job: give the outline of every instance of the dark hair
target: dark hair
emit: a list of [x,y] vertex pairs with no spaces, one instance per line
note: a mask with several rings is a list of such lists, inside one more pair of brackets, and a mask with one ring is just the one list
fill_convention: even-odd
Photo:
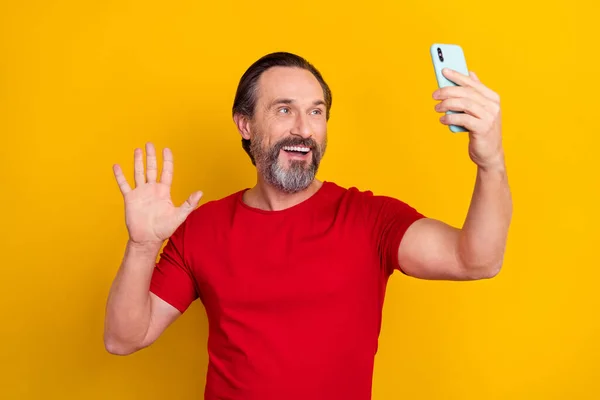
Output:
[[[257,100],[256,95],[260,76],[267,70],[275,66],[301,68],[310,71],[319,82],[323,90],[325,104],[326,106],[326,118],[328,121],[332,102],[332,95],[329,87],[318,70],[310,63],[305,59],[297,55],[286,52],[275,52],[262,57],[252,64],[246,71],[240,79],[234,101],[232,111],[233,115],[240,114],[250,118],[253,117]],[[250,151],[250,140],[242,138],[242,147],[250,157],[253,164],[255,164],[255,160]]]

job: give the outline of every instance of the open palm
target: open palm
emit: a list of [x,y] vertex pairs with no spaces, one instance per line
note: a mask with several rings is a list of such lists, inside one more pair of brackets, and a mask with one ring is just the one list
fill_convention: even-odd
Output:
[[173,204],[170,193],[173,174],[173,156],[169,148],[163,149],[163,167],[160,181],[157,181],[157,158],[153,144],[146,143],[146,173],[144,173],[143,152],[140,148],[134,150],[134,171],[135,189],[131,188],[118,164],[113,165],[113,172],[125,201],[125,218],[130,240],[138,244],[161,244],[172,235],[177,228],[184,222],[187,217],[197,206],[202,195],[200,191],[192,193],[181,206],[177,207]]

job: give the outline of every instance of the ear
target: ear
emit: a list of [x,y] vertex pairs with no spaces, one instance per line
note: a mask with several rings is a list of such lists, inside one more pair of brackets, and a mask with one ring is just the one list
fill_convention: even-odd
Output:
[[239,132],[241,136],[245,139],[250,139],[250,120],[247,116],[237,113],[233,116],[234,121]]

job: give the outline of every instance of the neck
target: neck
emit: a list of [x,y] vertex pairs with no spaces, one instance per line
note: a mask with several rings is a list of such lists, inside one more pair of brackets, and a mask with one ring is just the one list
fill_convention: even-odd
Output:
[[246,191],[243,197],[243,201],[249,206],[263,210],[270,211],[278,211],[295,206],[308,199],[319,190],[323,183],[316,179],[305,189],[296,193],[286,193],[265,182],[259,174],[257,184],[252,188]]

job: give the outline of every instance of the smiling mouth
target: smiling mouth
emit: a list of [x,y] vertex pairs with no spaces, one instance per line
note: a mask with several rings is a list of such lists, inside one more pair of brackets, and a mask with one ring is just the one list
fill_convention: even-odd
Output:
[[309,153],[311,149],[309,147],[303,146],[284,146],[282,149],[288,153],[292,154],[305,155]]

